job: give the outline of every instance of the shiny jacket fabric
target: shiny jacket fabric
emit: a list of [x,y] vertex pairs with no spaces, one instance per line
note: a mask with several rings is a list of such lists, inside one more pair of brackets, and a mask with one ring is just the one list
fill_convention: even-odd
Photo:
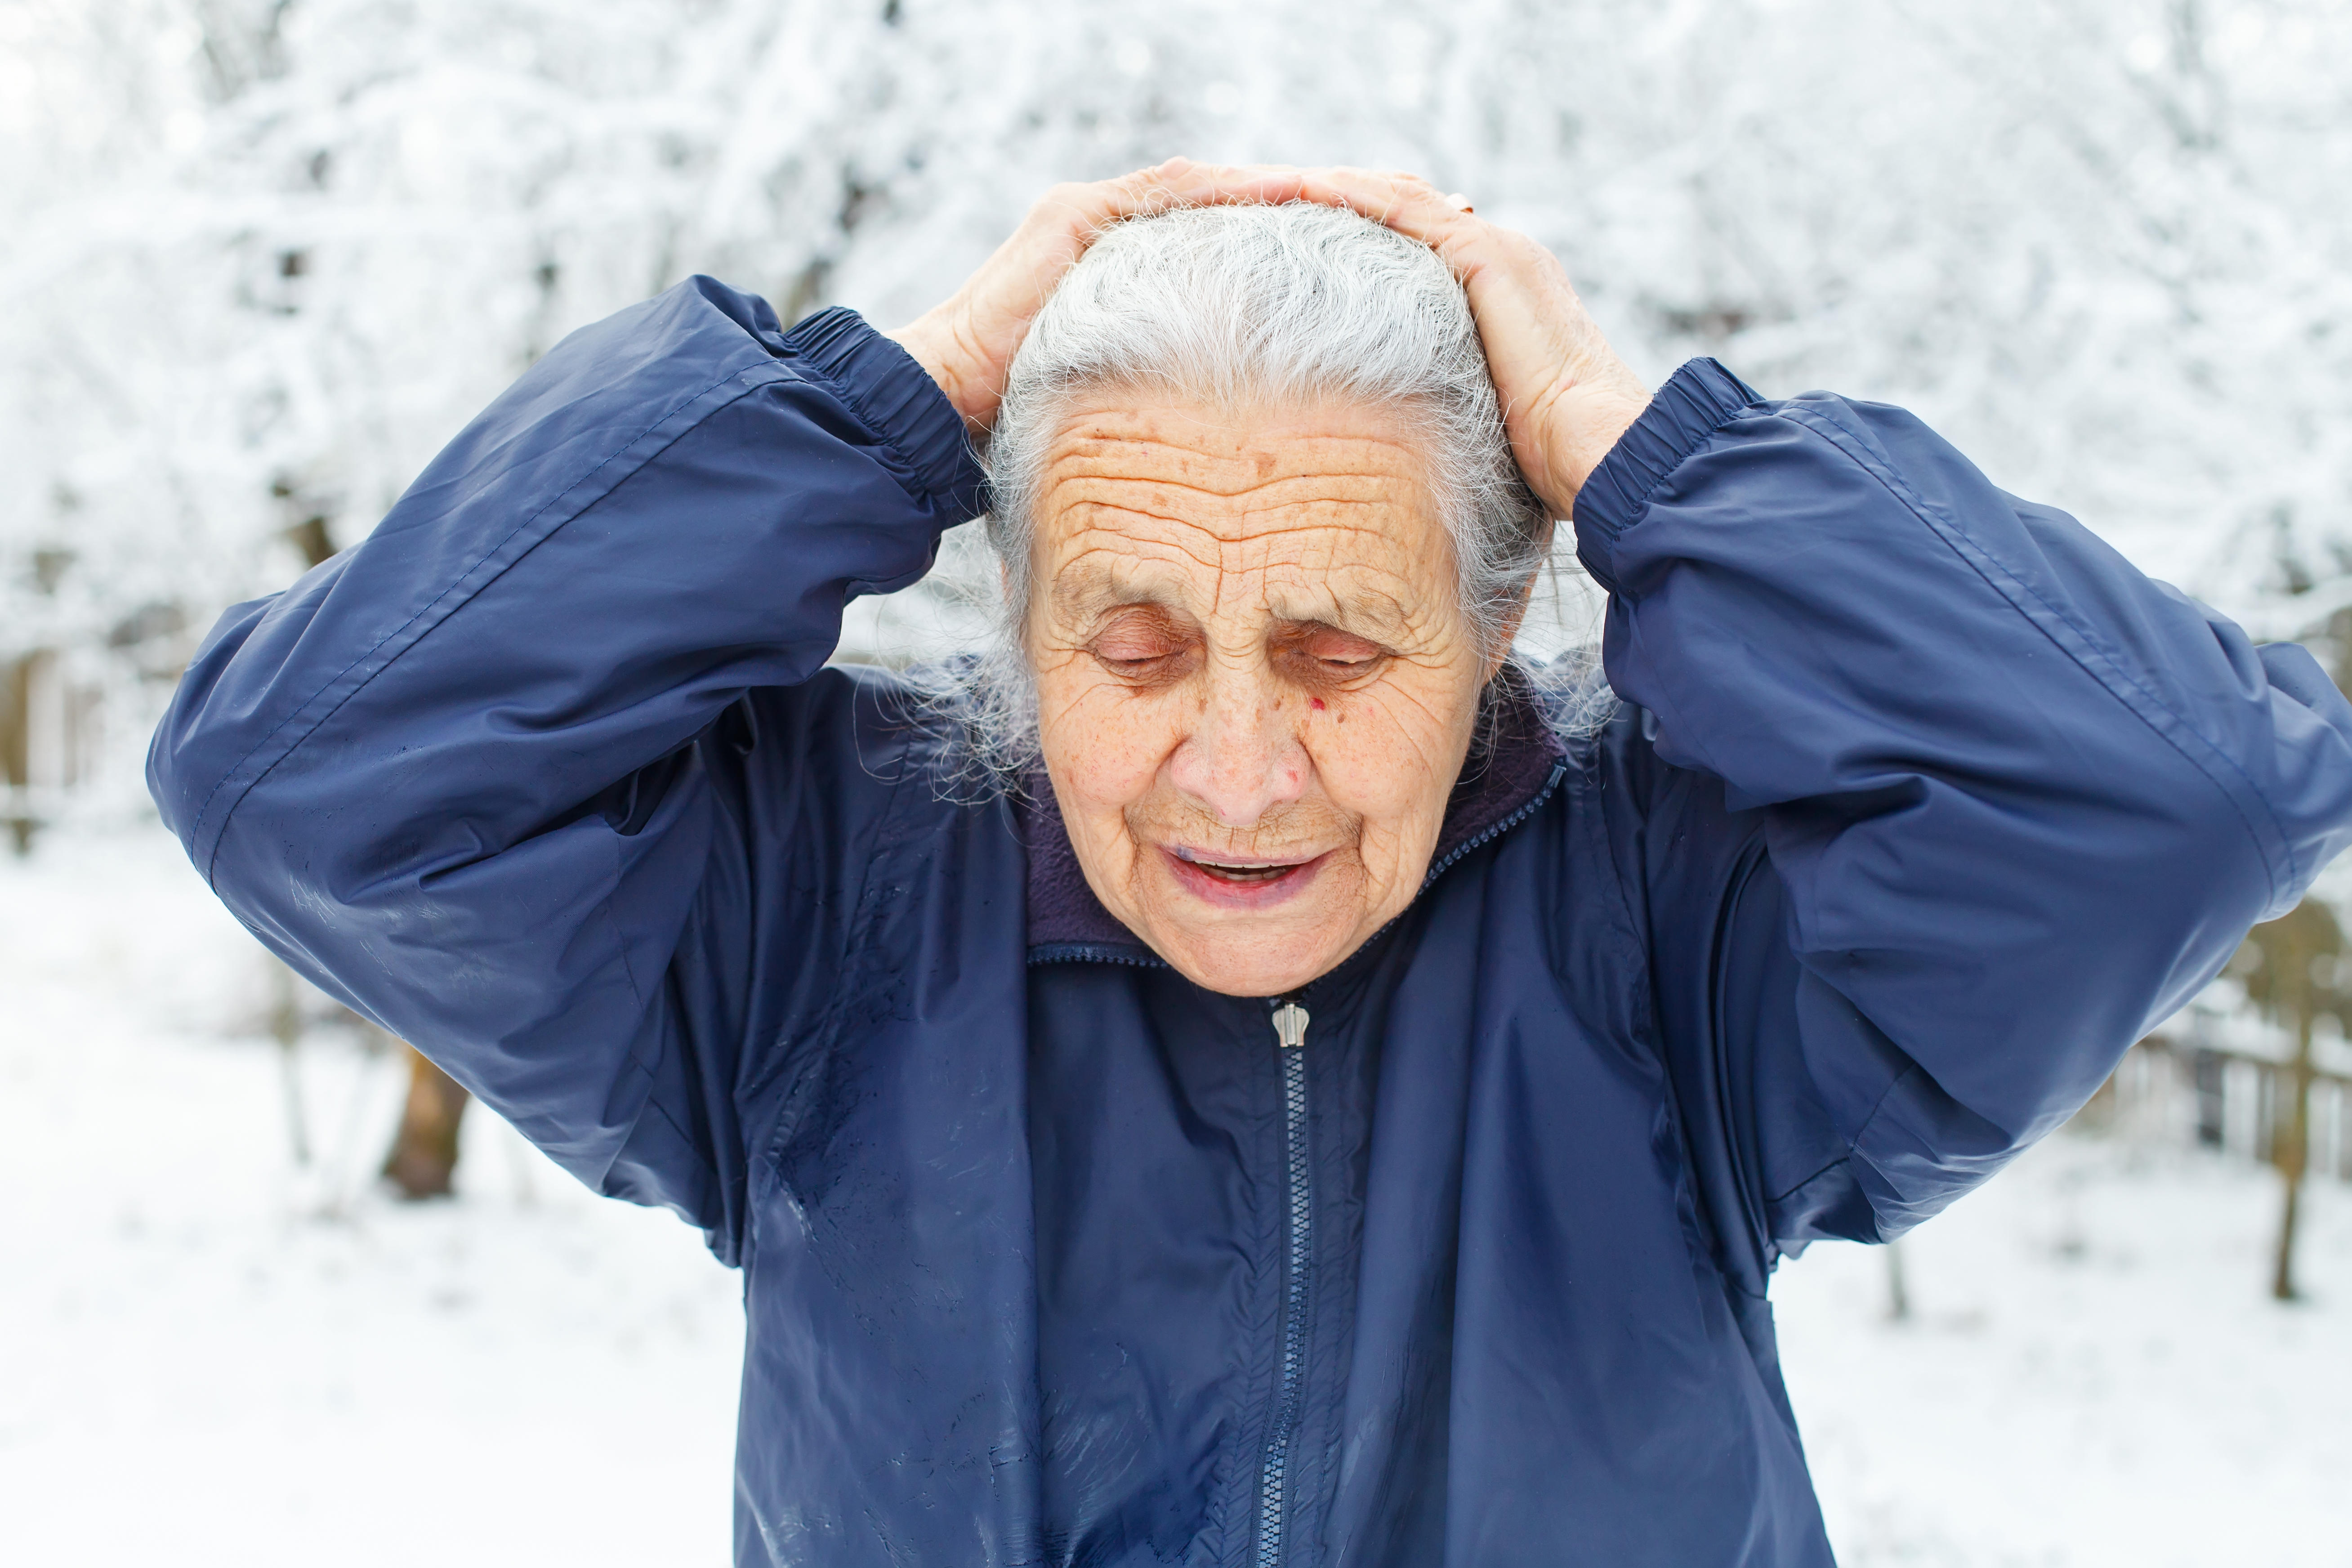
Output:
[[2066,517],[2008,495],[1901,411],[1818,395],[1767,402],[1707,360],[1675,374],[1577,501],[1579,553],[1609,595],[1605,668],[1624,704],[1599,736],[1560,746],[1517,699],[1464,777],[1429,885],[1392,927],[1303,994],[1305,1043],[1286,1052],[1265,1000],[1206,994],[1154,960],[1093,902],[1045,796],[944,786],[947,751],[880,674],[828,668],[845,598],[911,584],[982,493],[955,415],[914,363],[845,310],[782,331],[764,302],[699,279],[566,340],[455,440],[364,543],[219,623],[153,743],[152,788],[196,866],[251,930],[309,977],[414,1042],[592,1187],[682,1214],[745,1276],[748,1323],[737,1479],[738,1561],[746,1564],[1801,1565],[1831,1559],[1777,1363],[1766,1284],[1780,1254],[1815,1237],[1885,1239],[1935,1212],[2079,1107],[2137,1035],[2211,977],[2251,922],[2290,907],[2352,821],[2352,712],[2301,647],[2266,647],[2130,566]]

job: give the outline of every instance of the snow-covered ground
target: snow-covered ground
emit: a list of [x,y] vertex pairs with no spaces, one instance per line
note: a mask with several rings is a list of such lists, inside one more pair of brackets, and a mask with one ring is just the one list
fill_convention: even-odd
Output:
[[1888,1264],[1884,1250],[1839,1244],[1784,1265],[1774,1289],[1785,1368],[1835,1544],[1845,1564],[1954,1568],[2340,1568],[2352,1563],[2352,1189],[2330,1180],[2312,1184],[2299,1261],[2306,1302],[2283,1308],[2267,1295],[2280,1193],[2271,1171],[2185,1152],[2137,1151],[2063,1132],[1901,1245],[1912,1320],[1888,1322]]
[[[282,1565],[722,1564],[727,1555],[729,1460],[740,1317],[735,1281],[670,1217],[591,1199],[488,1117],[471,1116],[458,1202],[404,1208],[369,1184],[401,1091],[396,1065],[338,1029],[315,1029],[298,1058],[313,1165],[294,1168],[278,1049],[265,1034],[267,968],[157,829],[53,842],[27,863],[0,862],[0,1562],[58,1568],[141,1563]],[[2352,1189],[2317,1183],[2303,1261],[2311,1303],[2281,1309],[2263,1294],[2276,1188],[2265,1171],[2063,1135],[1906,1245],[1912,1321],[1888,1323],[1885,1256],[1857,1247],[1820,1248],[1784,1269],[1777,1290],[1787,1370],[1842,1557],[1850,1565],[2352,1565]]]
[[316,1165],[294,1170],[278,1046],[262,1031],[269,994],[264,961],[159,828],[107,842],[50,845],[28,865],[0,865],[0,1563],[52,1568],[169,1563],[261,1568],[725,1564],[729,1556],[731,1439],[742,1321],[738,1283],[674,1217],[593,1198],[492,1118],[469,1111],[457,1203],[404,1206],[371,1190],[404,1084],[395,1058],[369,1058],[343,1031],[316,1030],[299,1058]]

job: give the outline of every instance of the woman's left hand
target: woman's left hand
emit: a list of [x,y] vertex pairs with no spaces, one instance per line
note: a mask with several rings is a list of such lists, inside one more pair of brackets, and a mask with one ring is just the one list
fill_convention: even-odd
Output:
[[1265,199],[1305,199],[1345,205],[1429,245],[1448,261],[1468,292],[1515,455],[1527,479],[1557,517],[1569,519],[1582,484],[1649,403],[1651,393],[1616,353],[1588,313],[1559,260],[1533,238],[1476,217],[1462,196],[1446,195],[1418,176],[1346,168],[1288,171],[1292,183],[1278,194],[1258,184]]

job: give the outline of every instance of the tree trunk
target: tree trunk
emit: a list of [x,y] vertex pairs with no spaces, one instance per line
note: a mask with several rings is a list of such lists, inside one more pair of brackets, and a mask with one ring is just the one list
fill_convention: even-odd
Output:
[[408,1047],[410,1084],[402,1121],[382,1171],[406,1199],[415,1200],[448,1195],[458,1154],[458,1135],[462,1117],[468,1097],[467,1091],[412,1047]]
[[278,1047],[282,1093],[293,1159],[299,1167],[307,1167],[312,1159],[297,1059],[304,1026],[296,974],[285,964],[272,956],[268,959],[272,984],[269,1029]]
[[2302,1187],[2308,1162],[2310,1091],[2314,1077],[2312,1020],[2306,1009],[2299,1020],[2296,1054],[2285,1078],[2290,1100],[2283,1124],[2274,1133],[2273,1159],[2283,1179],[2284,1197],[2273,1287],[2273,1298],[2285,1302],[2298,1299],[2293,1267]]
[[2307,1140],[2315,993],[2314,964],[2323,943],[2314,939],[2313,922],[2291,918],[2283,921],[2284,973],[2273,977],[2273,984],[2294,1029],[2295,1053],[2285,1078],[2290,1102],[2284,1117],[2274,1120],[2271,1129],[2272,1158],[2283,1180],[2284,1199],[2272,1290],[2276,1300],[2295,1300],[2293,1262]]

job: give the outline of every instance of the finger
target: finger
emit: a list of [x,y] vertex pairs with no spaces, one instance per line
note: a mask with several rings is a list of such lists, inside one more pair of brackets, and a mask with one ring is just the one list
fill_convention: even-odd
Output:
[[1212,164],[1173,161],[1155,172],[1160,188],[1181,203],[1204,205],[1242,202],[1277,203],[1295,199],[1304,171],[1294,166],[1272,164]]
[[1177,184],[1184,199],[1192,201],[1310,201],[1349,208],[1433,247],[1465,282],[1484,267],[1492,238],[1499,232],[1474,216],[1466,197],[1442,195],[1425,177],[1407,173],[1342,166],[1306,169],[1279,165],[1215,166],[1190,164]]
[[[1166,210],[1171,205],[1318,199],[1353,205],[1371,205],[1383,214],[1413,201],[1439,201],[1434,187],[1418,174],[1351,169],[1318,171],[1285,163],[1221,164],[1175,157],[1157,165],[1089,185],[1070,187],[1059,208],[1070,218],[1097,225]],[[1350,201],[1314,188],[1317,175],[1339,175]]]
[[1444,195],[1422,178],[1352,169],[1336,168],[1310,172],[1302,183],[1303,198],[1345,205],[1433,247],[1462,270],[1464,251],[1474,248],[1492,227],[1473,215],[1465,197]]
[[1180,157],[1104,181],[1053,186],[1034,205],[1008,249],[1021,259],[1020,310],[1033,311],[1061,277],[1108,228],[1128,218],[1152,216],[1186,205],[1249,202],[1276,204],[1297,199],[1303,171],[1280,166],[1208,164]]
[[1074,240],[1082,250],[1104,227],[1128,218],[1153,215],[1182,205],[1234,198],[1224,187],[1240,183],[1231,171],[1172,158],[1163,163],[1099,182],[1055,187],[1032,213],[1059,237]]
[[1420,174],[1344,166],[1313,169],[1280,164],[1218,164],[1178,157],[1109,180],[1055,188],[1032,214],[1050,230],[1045,237],[1060,265],[1067,265],[1108,226],[1128,218],[1150,216],[1181,205],[1310,201],[1349,207],[1433,247],[1460,272],[1477,264],[1464,252],[1485,228],[1465,196],[1444,195]]

